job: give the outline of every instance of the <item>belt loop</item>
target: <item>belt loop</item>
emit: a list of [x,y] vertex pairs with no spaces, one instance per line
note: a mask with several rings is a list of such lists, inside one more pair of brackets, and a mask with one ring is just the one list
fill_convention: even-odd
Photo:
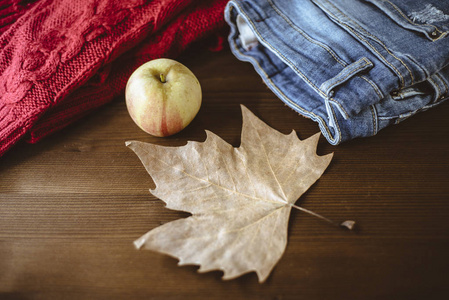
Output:
[[329,97],[332,97],[333,93],[333,89],[339,85],[347,81],[354,76],[363,71],[370,69],[375,65],[371,62],[368,58],[364,57],[355,62],[350,64],[342,69],[337,75],[321,84],[320,89],[322,91]]

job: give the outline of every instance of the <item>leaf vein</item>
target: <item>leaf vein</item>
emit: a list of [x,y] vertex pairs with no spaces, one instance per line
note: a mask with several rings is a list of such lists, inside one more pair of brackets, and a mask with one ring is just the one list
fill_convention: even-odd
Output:
[[[276,175],[273,170],[272,166],[269,160],[269,158],[267,154],[265,146],[261,137],[258,130],[257,129],[253,130],[257,133],[257,136],[260,142],[261,146],[262,147],[265,159],[275,180],[281,191],[284,198],[285,203],[288,203],[287,198],[285,194],[284,190],[280,184]],[[250,120],[251,125],[255,128],[256,128],[254,125],[252,120]]]
[[[205,182],[220,189],[230,192],[242,197],[247,198],[258,201],[276,204],[279,204],[279,202],[263,198],[260,198],[255,195],[253,196],[241,193],[237,191],[234,191],[210,181],[209,178],[206,180],[202,178],[197,177],[185,171],[175,167],[175,166],[171,165],[158,157],[151,153],[146,149],[143,149],[148,155],[154,158],[169,167],[184,174],[189,177],[195,180]],[[249,173],[248,176],[249,178]]]

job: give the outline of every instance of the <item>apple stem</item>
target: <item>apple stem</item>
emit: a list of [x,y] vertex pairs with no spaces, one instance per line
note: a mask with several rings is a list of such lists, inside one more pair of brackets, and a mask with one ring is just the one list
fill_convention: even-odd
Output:
[[160,81],[163,83],[167,82],[166,81],[165,75],[161,73],[160,76]]

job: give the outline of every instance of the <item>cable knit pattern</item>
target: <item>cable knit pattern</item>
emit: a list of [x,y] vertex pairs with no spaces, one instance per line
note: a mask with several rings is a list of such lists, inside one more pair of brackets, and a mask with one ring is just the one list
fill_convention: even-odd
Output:
[[227,1],[161,0],[146,1],[142,0],[61,0],[19,1],[9,0],[3,11],[0,7],[0,17],[9,16],[16,16],[17,20],[0,27],[4,31],[0,38],[0,156],[20,138],[29,132],[29,140],[34,143],[50,133],[63,127],[122,93],[128,77],[136,67],[147,60],[164,56],[168,57],[177,55],[191,43],[223,26],[223,10]]

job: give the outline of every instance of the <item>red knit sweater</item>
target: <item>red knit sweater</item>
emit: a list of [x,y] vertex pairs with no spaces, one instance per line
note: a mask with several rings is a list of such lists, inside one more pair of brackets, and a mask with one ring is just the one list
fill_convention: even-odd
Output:
[[227,0],[39,0],[7,0],[1,3],[0,16],[0,156],[21,138],[25,136],[29,142],[35,142],[52,132],[58,130],[111,100],[122,93],[128,78],[135,68],[146,61],[159,57],[174,57],[194,41],[224,26],[223,13]]

